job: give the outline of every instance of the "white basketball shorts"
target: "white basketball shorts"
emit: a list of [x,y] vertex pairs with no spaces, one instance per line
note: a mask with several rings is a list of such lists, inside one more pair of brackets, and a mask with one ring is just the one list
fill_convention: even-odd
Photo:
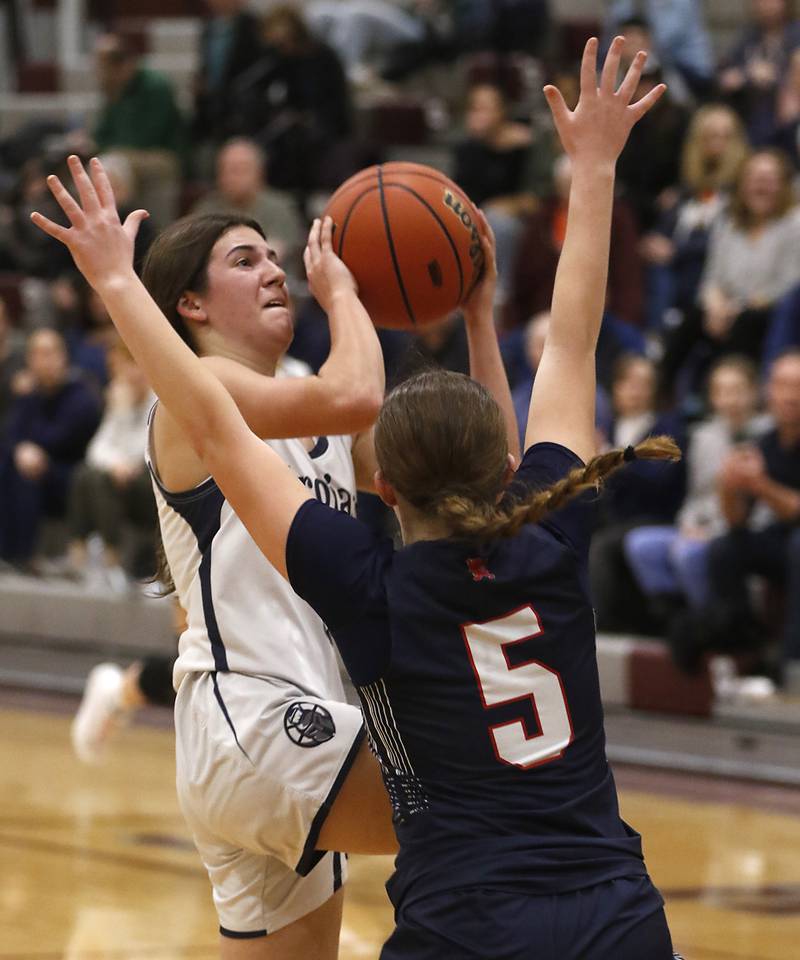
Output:
[[177,791],[180,805],[210,878],[222,934],[236,938],[263,937],[320,907],[346,879],[345,856],[315,850],[320,829],[360,747],[365,732],[360,710],[348,704],[314,698],[282,682],[230,673],[200,673],[187,675],[180,685],[175,706]]

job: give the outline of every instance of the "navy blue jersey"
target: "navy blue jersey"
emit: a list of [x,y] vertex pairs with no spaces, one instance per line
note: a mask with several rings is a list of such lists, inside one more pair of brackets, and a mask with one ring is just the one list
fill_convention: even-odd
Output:
[[[397,551],[357,521],[309,501],[298,511],[287,541],[287,566],[292,586],[326,620],[361,697],[368,727],[393,805],[400,852],[389,890],[394,904],[444,889],[477,885],[552,895],[620,877],[645,875],[639,836],[620,819],[614,782],[607,763],[595,647],[594,615],[588,592],[587,556],[594,509],[593,498],[581,497],[539,525],[527,525],[516,535],[482,548],[461,540],[420,541]],[[527,450],[513,485],[522,491],[548,486],[582,462],[559,444],[540,443]]]

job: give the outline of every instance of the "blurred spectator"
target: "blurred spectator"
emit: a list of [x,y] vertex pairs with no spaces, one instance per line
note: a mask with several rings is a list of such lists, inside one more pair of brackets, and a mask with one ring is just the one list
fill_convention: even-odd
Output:
[[[635,125],[617,163],[617,176],[624,195],[633,207],[639,229],[644,232],[649,231],[657,221],[663,211],[674,204],[680,178],[680,159],[683,142],[690,116],[686,108],[675,101],[668,90],[642,120]],[[663,74],[659,65],[646,63],[634,97],[638,99],[646,94],[663,80]]]
[[[626,534],[635,527],[647,524],[672,524],[684,496],[685,476],[683,464],[634,462],[607,482],[600,505],[598,528],[593,537],[589,568],[598,629],[606,631],[650,632],[654,628],[647,601],[637,587],[627,563],[623,547]],[[618,361],[611,387],[613,419],[608,439],[609,446],[622,447],[636,444],[649,436],[670,434],[682,448],[684,444],[684,426],[675,414],[658,412],[655,403],[656,374],[653,362],[642,356],[625,356]]]
[[[154,533],[157,520],[155,502],[144,456],[147,438],[148,413],[155,399],[144,376],[122,342],[118,341],[109,352],[110,379],[103,418],[87,449],[85,461],[75,469],[69,494],[67,513],[72,571],[82,577],[90,573],[99,577],[100,585],[118,591],[128,587],[128,573],[135,577],[151,576],[155,570]],[[93,533],[100,534],[103,550],[103,562],[100,570],[91,570],[87,565],[87,540]],[[126,527],[132,527],[138,540],[136,552],[125,570],[122,565],[121,548]]]
[[724,462],[720,474],[720,494],[723,513],[732,530],[711,543],[708,558],[710,602],[702,611],[678,624],[671,636],[676,661],[688,670],[695,666],[705,649],[763,649],[767,632],[753,607],[747,581],[754,574],[785,589],[785,610],[777,674],[785,688],[795,693],[800,692],[800,474],[800,351],[792,350],[778,359],[772,367],[767,389],[768,407],[776,425],[756,443],[735,447]]
[[94,392],[70,372],[64,339],[54,330],[43,329],[33,333],[28,340],[26,355],[26,369],[29,376],[29,391],[16,397],[9,412],[7,432],[0,451],[0,558],[24,566],[30,561],[35,549],[42,519],[46,517],[64,517],[71,474],[83,457],[100,419],[100,404]]
[[[510,300],[506,314],[506,324],[513,327],[522,323],[532,315],[549,309],[555,274],[565,234],[569,192],[572,174],[570,157],[562,153],[553,164],[551,195],[543,200],[538,210],[526,219],[517,245],[510,290]],[[612,226],[607,298],[607,309],[618,319],[635,327],[641,322],[642,306],[642,270],[638,250],[638,234],[630,206],[624,198],[616,197],[612,214]]]
[[197,144],[210,143],[215,146],[228,138],[242,132],[235,124],[237,113],[233,89],[240,75],[248,70],[262,55],[259,20],[255,14],[247,10],[247,0],[204,0],[211,15],[204,21],[200,41],[197,73],[195,77],[195,94],[193,128],[193,141]]
[[384,69],[392,63],[392,55],[399,50],[411,46],[422,47],[428,39],[428,21],[417,8],[423,8],[429,4],[424,1],[420,2],[398,3],[391,0],[307,0],[304,9],[309,25],[316,35],[330,45],[336,52],[344,67],[350,82],[357,86],[368,88],[376,83]]
[[710,104],[700,108],[693,114],[682,151],[680,192],[675,203],[662,213],[651,232],[642,237],[640,250],[646,265],[648,326],[659,331],[662,327],[666,311],[673,308],[685,313],[694,304],[705,262],[709,235],[713,222],[724,208],[742,165],[748,156],[749,148],[741,121],[731,108],[720,104]]
[[56,308],[58,328],[65,340],[71,365],[82,373],[85,380],[93,385],[99,392],[108,383],[109,375],[107,363],[107,356],[110,349],[117,341],[118,337],[108,312],[100,297],[80,275],[69,275],[56,280],[51,287],[51,295]]
[[756,413],[758,398],[758,372],[754,363],[746,357],[732,355],[718,361],[710,373],[708,384],[709,417],[692,430],[687,453],[687,495],[673,526],[641,526],[630,531],[623,540],[626,558],[638,586],[651,601],[654,617],[666,620],[674,605],[679,607],[686,603],[700,609],[708,600],[707,553],[711,539],[725,532],[727,525],[720,503],[717,486],[718,473],[727,455],[735,444],[752,440],[768,428],[768,420]]
[[252,218],[262,225],[279,260],[296,284],[304,277],[301,257],[306,237],[303,221],[291,196],[268,185],[266,158],[262,149],[253,141],[242,137],[227,142],[217,153],[215,188],[200,199],[192,209],[192,214],[200,214],[233,212]]
[[290,5],[278,5],[269,9],[260,26],[265,49],[259,60],[237,78],[233,88],[238,130],[256,140],[267,152],[270,180],[274,187],[302,192],[334,188],[358,168],[359,162],[352,139],[351,103],[345,72],[337,55],[331,47],[314,37],[301,11]]
[[[800,281],[800,217],[795,207],[791,168],[785,156],[775,150],[760,150],[752,155],[741,168],[729,210],[715,222],[710,235],[707,260],[701,281],[697,307],[688,311],[681,324],[667,335],[661,373],[667,386],[674,385],[675,376],[691,352],[695,367],[702,371],[714,357],[726,353],[742,353],[758,361],[774,302]],[[690,373],[689,390],[693,389],[703,374],[696,369]]]
[[775,359],[791,347],[800,347],[800,285],[796,285],[785,295],[777,301],[773,309],[765,339],[762,354],[762,371],[768,371]]
[[751,0],[751,21],[744,27],[738,40],[728,57],[722,61],[718,79],[719,93],[727,97],[744,119],[751,142],[756,146],[761,146],[768,142],[776,126],[776,94],[785,77],[792,52],[800,45],[800,24],[793,19],[790,0]]
[[481,83],[471,87],[468,92],[464,123],[465,138],[455,145],[453,178],[475,204],[482,208],[495,233],[498,269],[497,302],[502,305],[508,301],[517,248],[523,225],[522,216],[535,210],[535,199],[528,189],[526,179],[532,136],[530,125],[513,121],[509,116],[508,103],[502,90],[497,85]]
[[0,299],[0,446],[4,433],[7,415],[15,393],[15,382],[17,375],[24,366],[24,351],[17,335],[12,326],[4,300]]
[[800,127],[800,47],[792,52],[784,78],[777,92],[774,129],[769,139],[770,144],[783,150],[792,160],[795,168],[800,167],[800,145],[798,141],[798,131]]
[[[675,71],[691,93],[701,99],[709,93],[714,81],[714,64],[710,38],[705,23],[702,7],[696,0],[611,0],[605,16],[604,39],[606,48],[615,34],[631,35],[630,42],[634,54],[640,49],[651,51],[664,68],[666,77]],[[633,24],[639,24],[648,35],[637,37],[631,28]]]
[[548,0],[494,0],[490,4],[483,0],[457,0],[450,4],[453,16],[454,42],[458,50],[493,50],[500,54],[512,51],[522,51],[540,55],[547,42],[550,22],[550,5]]
[[7,205],[0,209],[0,240],[5,268],[22,272],[35,277],[50,279],[64,272],[76,272],[71,256],[64,245],[33,225],[30,219],[31,212],[37,211],[57,223],[68,226],[68,221],[46,184],[46,177],[52,173],[60,177],[63,183],[72,183],[67,173],[65,155],[56,159],[42,156],[27,159],[19,170],[16,184]]
[[[533,383],[543,351],[550,324],[550,314],[548,310],[532,316],[525,326],[523,344],[527,373],[512,389],[512,400],[519,430],[521,450],[525,449],[524,441],[530,405]],[[596,419],[603,438],[607,433],[611,420],[611,411],[609,399],[602,387],[598,385],[596,401]]]
[[186,143],[184,122],[177,106],[171,82],[164,74],[141,66],[139,57],[126,37],[116,33],[106,33],[98,37],[95,46],[95,58],[98,80],[103,98],[103,104],[92,134],[100,152],[121,152],[130,163],[135,185],[132,201],[135,206],[147,209],[155,225],[160,228],[172,221],[177,213],[183,161]]
[[410,334],[404,334],[405,349],[399,351],[393,369],[390,373],[391,386],[393,386],[421,371],[433,367],[438,367],[463,373],[469,373],[469,358],[465,326],[460,312],[455,311],[440,320],[420,327]]

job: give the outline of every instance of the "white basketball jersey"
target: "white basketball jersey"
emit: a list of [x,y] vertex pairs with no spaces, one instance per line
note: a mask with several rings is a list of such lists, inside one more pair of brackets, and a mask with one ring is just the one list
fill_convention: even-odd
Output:
[[[152,451],[148,443],[147,461],[152,475],[164,548],[179,600],[187,614],[187,627],[181,637],[173,678],[176,690],[187,673],[198,671],[228,671],[283,680],[317,697],[345,700],[336,656],[322,621],[265,558],[211,477],[190,491],[175,493],[164,489],[153,466]],[[320,437],[310,452],[300,439],[266,441],[321,502],[354,515],[356,491],[351,451],[352,437]]]

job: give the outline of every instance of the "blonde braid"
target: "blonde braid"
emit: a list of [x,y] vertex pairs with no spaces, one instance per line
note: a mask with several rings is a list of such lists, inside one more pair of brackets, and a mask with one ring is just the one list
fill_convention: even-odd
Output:
[[454,535],[474,539],[489,539],[514,536],[524,524],[540,522],[547,515],[561,508],[576,497],[589,490],[598,491],[607,478],[631,460],[658,460],[677,461],[681,459],[681,450],[670,436],[656,436],[648,439],[634,447],[612,450],[594,457],[583,467],[577,467],[551,486],[506,506],[476,504],[464,496],[454,495],[444,497],[436,506],[437,516],[448,524]]

